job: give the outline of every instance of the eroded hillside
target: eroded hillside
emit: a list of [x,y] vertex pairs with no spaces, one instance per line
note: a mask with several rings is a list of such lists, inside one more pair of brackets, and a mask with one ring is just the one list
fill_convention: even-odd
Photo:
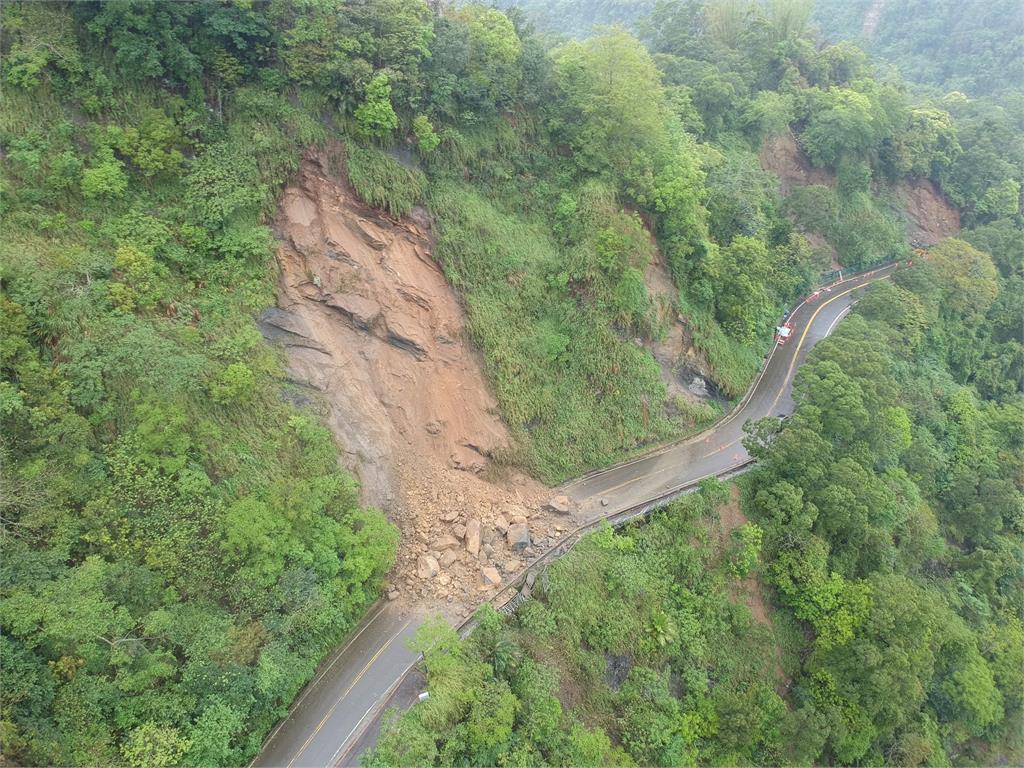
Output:
[[[503,577],[518,571],[524,558],[569,524],[550,519],[540,509],[548,490],[520,473],[487,472],[495,454],[507,446],[509,438],[474,351],[466,338],[464,314],[458,298],[432,257],[431,221],[422,208],[402,220],[389,217],[359,201],[343,178],[343,150],[307,152],[297,175],[283,192],[273,229],[279,242],[278,306],[261,316],[264,334],[286,347],[289,373],[297,384],[311,388],[328,409],[327,419],[351,469],[361,478],[364,502],[382,507],[402,529],[399,559],[390,592],[392,598],[411,593],[450,604],[458,610],[474,604],[499,586]],[[513,549],[508,530],[520,516],[529,529],[530,542],[525,549]]]
[[[878,190],[891,192],[899,207],[899,212],[904,223],[908,240],[917,241],[925,245],[933,245],[948,237],[955,237],[961,232],[960,212],[942,193],[931,179],[904,178],[890,187],[880,186]],[[835,173],[831,169],[815,167],[806,156],[793,134],[788,131],[766,139],[759,154],[759,160],[762,168],[778,176],[780,194],[785,198],[796,188],[817,185],[833,189],[837,186]],[[823,245],[825,241],[818,232],[807,232],[813,245]]]

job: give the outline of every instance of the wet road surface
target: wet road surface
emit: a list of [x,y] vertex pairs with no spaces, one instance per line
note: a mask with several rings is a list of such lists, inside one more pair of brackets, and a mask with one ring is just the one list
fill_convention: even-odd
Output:
[[[853,304],[861,288],[894,272],[895,266],[889,266],[835,284],[797,307],[787,318],[794,330],[786,344],[776,346],[746,397],[730,415],[700,435],[567,483],[562,489],[576,504],[575,520],[582,525],[620,513],[704,477],[725,473],[750,459],[741,443],[745,421],[792,413],[791,385],[796,371],[813,345],[828,335]],[[384,710],[390,706],[409,706],[418,691],[420,679],[405,676],[418,660],[406,644],[425,617],[388,603],[374,608],[342,648],[331,655],[291,708],[286,718],[272,731],[252,767],[284,766],[288,768],[357,765],[360,753],[374,744]]]

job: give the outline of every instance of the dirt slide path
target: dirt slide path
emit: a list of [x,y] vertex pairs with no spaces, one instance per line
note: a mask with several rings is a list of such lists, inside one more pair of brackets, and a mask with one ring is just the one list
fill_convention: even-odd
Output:
[[[888,191],[892,193],[904,221],[908,239],[929,246],[933,245],[948,237],[958,237],[961,223],[959,211],[930,179],[906,178],[888,186],[876,184],[876,191]],[[778,189],[781,196],[785,197],[798,187],[817,185],[835,188],[837,184],[835,176],[830,170],[813,166],[802,150],[796,137],[791,131],[765,139],[759,153],[759,161],[762,169],[774,173],[778,179]],[[838,255],[819,233],[807,232],[806,236],[812,246],[826,248],[832,255],[834,268],[838,268]]]
[[[772,630],[771,609],[765,597],[761,581],[755,573],[733,583],[730,589],[731,597],[734,602],[745,604],[750,610],[754,622]],[[733,485],[730,490],[730,499],[728,503],[719,508],[719,522],[713,529],[717,535],[717,546],[720,556],[726,553],[732,531],[748,523],[748,519],[741,510],[739,486]],[[783,668],[781,647],[775,642],[773,656],[776,681],[776,689],[780,696],[784,696],[791,686],[791,681],[786,675]]]
[[[463,615],[497,589],[506,575],[516,571],[532,549],[546,545],[559,536],[557,516],[539,510],[550,490],[521,474],[511,473],[498,483],[483,478],[494,452],[506,446],[509,438],[472,346],[467,342],[463,308],[432,256],[431,222],[425,211],[397,220],[359,202],[345,180],[343,148],[308,151],[295,178],[283,192],[273,230],[279,242],[278,306],[259,319],[264,335],[284,346],[293,383],[313,390],[311,399],[326,405],[328,423],[344,452],[345,463],[362,481],[363,502],[383,508],[402,531],[399,559],[390,581],[389,597],[453,615]],[[506,533],[519,517],[529,530],[530,542],[524,551],[514,550]]]

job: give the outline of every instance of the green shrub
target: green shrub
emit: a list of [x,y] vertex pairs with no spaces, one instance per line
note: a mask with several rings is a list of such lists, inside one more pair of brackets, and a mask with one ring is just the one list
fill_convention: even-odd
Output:
[[425,115],[417,115],[413,121],[412,127],[417,140],[417,145],[421,153],[425,155],[432,153],[438,146],[441,140],[430,121]]
[[119,198],[126,192],[128,185],[128,178],[124,171],[124,164],[114,156],[113,151],[110,147],[104,146],[99,148],[91,163],[82,171],[81,190],[84,197],[89,200]]
[[346,149],[346,168],[349,181],[359,198],[370,205],[381,208],[396,216],[405,215],[422,199],[427,181],[421,172],[407,169],[391,156],[378,149],[350,143]]
[[744,578],[750,575],[757,564],[763,540],[763,531],[756,523],[747,523],[733,530],[731,534],[731,542],[729,548],[729,568],[737,578]]
[[364,101],[356,110],[355,115],[357,130],[363,137],[378,138],[385,137],[394,131],[398,123],[398,119],[390,100],[391,88],[387,74],[379,71],[371,80],[367,87]]
[[222,405],[243,402],[252,396],[255,390],[256,382],[253,372],[245,363],[237,362],[228,365],[210,385],[210,393],[214,401]]

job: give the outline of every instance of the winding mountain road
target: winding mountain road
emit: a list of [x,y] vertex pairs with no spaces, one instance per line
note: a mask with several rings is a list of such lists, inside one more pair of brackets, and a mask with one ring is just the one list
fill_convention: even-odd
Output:
[[[618,515],[665,496],[706,477],[727,474],[751,460],[741,443],[744,422],[792,412],[791,388],[795,372],[813,346],[828,335],[856,301],[858,290],[893,273],[895,264],[837,282],[804,301],[787,318],[794,330],[787,344],[776,345],[757,379],[736,410],[702,434],[567,483],[561,490],[574,502],[576,523],[582,526]],[[406,645],[424,618],[415,612],[406,612],[391,603],[370,612],[348,642],[325,661],[319,672],[295,702],[285,719],[272,731],[252,766],[320,767],[356,764],[360,752],[375,740],[381,715],[397,691],[403,705],[412,697],[399,686],[418,658]]]

